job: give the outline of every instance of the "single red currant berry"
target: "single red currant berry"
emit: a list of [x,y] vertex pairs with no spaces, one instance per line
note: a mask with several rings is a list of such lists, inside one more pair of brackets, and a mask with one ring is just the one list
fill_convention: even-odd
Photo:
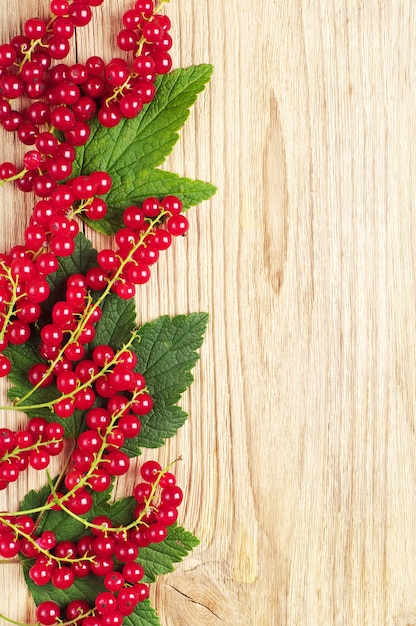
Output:
[[65,477],[64,483],[66,488],[70,491],[79,484],[83,476],[83,475],[80,471],[74,470],[68,473]]
[[11,364],[8,358],[3,355],[0,355],[0,378],[2,378],[6,376],[10,373],[11,369]]
[[40,334],[42,340],[46,345],[53,346],[58,346],[62,344],[63,338],[63,333],[61,329],[57,325],[53,324],[47,324],[41,329]]
[[[110,557],[106,557],[96,556],[91,563],[91,570],[94,575],[103,577],[108,573],[114,571],[114,560]],[[83,625],[84,626],[85,621]]]
[[152,57],[155,63],[155,74],[165,74],[169,72],[172,67],[172,59],[168,52],[162,49],[163,50],[156,50],[152,53]]
[[141,583],[139,583],[134,585],[133,590],[139,603],[145,600],[149,597],[150,590],[148,585]]
[[12,66],[15,61],[17,57],[16,52],[14,48],[11,44],[2,44],[0,47],[0,68],[6,68]]
[[38,470],[42,470],[49,466],[50,459],[50,455],[43,449],[37,450],[39,451],[33,450],[30,454],[29,459],[29,463],[32,468]]
[[93,549],[96,554],[100,556],[110,556],[113,554],[116,542],[111,536],[107,537],[105,535],[101,535],[96,537],[93,543]]
[[116,104],[110,104],[108,105],[102,106],[98,112],[98,120],[101,125],[105,127],[110,128],[117,126],[121,120],[122,114],[119,108]]
[[131,407],[133,412],[139,415],[146,415],[152,410],[153,406],[153,401],[150,395],[146,393],[141,393],[133,402]]
[[168,232],[173,236],[177,236],[184,235],[187,231],[189,227],[189,221],[184,215],[180,214],[174,214],[167,220],[166,225]]
[[105,614],[112,613],[117,607],[117,598],[112,593],[108,592],[102,592],[96,597],[95,604],[96,608],[99,614]]
[[148,482],[144,483],[140,483],[134,487],[133,496],[137,502],[141,504],[148,501],[151,495],[152,487]]
[[92,17],[92,12],[90,6],[81,2],[74,2],[69,8],[68,14],[74,26],[79,27],[87,25],[90,21]]
[[93,430],[97,430],[101,428],[105,428],[110,425],[111,419],[110,413],[106,409],[97,407],[92,409],[88,412],[86,416],[86,420],[87,426]]
[[161,522],[157,522],[152,524],[146,529],[146,533],[151,543],[159,543],[165,540],[167,536],[167,529]]
[[51,550],[56,547],[57,541],[56,536],[54,532],[52,531],[44,531],[37,541],[37,543],[42,549],[47,550]]
[[172,505],[177,507],[182,503],[183,497],[183,493],[180,487],[176,485],[171,485],[165,487],[162,491],[161,498],[161,502],[165,504]]
[[90,76],[100,76],[104,73],[105,65],[104,60],[98,56],[92,56],[87,59],[86,64],[86,68]]
[[42,363],[37,363],[30,367],[28,374],[28,379],[32,386],[37,386],[43,388],[48,387],[53,381],[53,375],[49,372],[49,368],[48,364]]
[[119,104],[122,115],[127,118],[135,118],[141,111],[143,107],[143,102],[141,98],[138,94],[134,93],[130,93],[122,97]]
[[126,474],[130,466],[130,458],[123,452],[119,450],[114,451],[109,453],[105,459],[105,468],[111,476],[120,476]]
[[45,431],[47,437],[52,440],[59,440],[63,438],[64,434],[64,428],[62,424],[56,422],[52,422],[47,424]]
[[161,466],[157,461],[149,460],[142,465],[140,469],[140,473],[144,481],[151,483],[154,483],[162,470]]
[[138,555],[138,548],[136,544],[132,541],[121,541],[116,543],[114,550],[114,554],[115,558],[123,563],[131,563],[135,561]]
[[43,38],[45,36],[46,32],[47,25],[46,25],[45,21],[39,18],[30,18],[25,22],[24,27],[24,31],[26,36],[30,39],[34,40]]
[[164,488],[168,486],[175,485],[176,483],[176,477],[170,472],[165,472],[162,477],[160,481],[160,487]]
[[71,601],[67,606],[65,610],[66,612],[66,616],[69,621],[74,621],[81,616],[88,613],[90,610],[90,605],[84,600],[79,599]]
[[77,554],[77,547],[75,543],[65,540],[67,541],[62,541],[58,543],[55,549],[55,555],[59,558],[67,558],[74,559]]
[[178,512],[176,507],[164,504],[160,504],[158,508],[157,513],[157,519],[165,526],[169,526],[175,523],[178,517]]
[[135,295],[135,288],[133,283],[126,281],[118,281],[114,287],[113,290],[117,295],[120,298],[124,300],[128,300],[132,299]]
[[103,195],[107,193],[111,189],[112,183],[112,178],[107,172],[103,171],[96,171],[91,174],[90,178],[95,186],[95,193],[98,195]]
[[80,410],[84,411],[92,407],[95,401],[96,396],[93,390],[88,388],[86,389],[82,389],[77,392],[74,397],[75,407]]
[[92,355],[93,361],[100,367],[102,367],[113,360],[115,355],[114,350],[110,346],[106,345],[102,345],[100,344],[94,348]]
[[90,204],[85,208],[85,213],[88,218],[92,220],[99,220],[103,218],[107,213],[107,205],[105,201],[99,198],[94,198]]
[[66,0],[51,0],[50,6],[51,12],[57,16],[62,16],[67,15],[69,7],[69,2]]
[[67,343],[64,354],[67,358],[72,361],[79,361],[84,358],[85,352],[85,347],[81,343],[77,342]]
[[96,469],[89,479],[88,483],[91,488],[93,492],[104,492],[110,487],[111,483],[111,478],[110,474],[103,469]]
[[123,416],[119,419],[118,423],[118,427],[126,438],[133,438],[137,437],[140,433],[141,429],[141,422],[136,416],[132,414],[127,415]]
[[155,217],[160,213],[161,209],[161,205],[158,199],[154,197],[149,197],[143,201],[142,206],[142,210],[145,215],[146,216],[151,218]]
[[75,578],[73,571],[69,567],[63,566],[54,570],[53,570],[51,578],[51,584],[58,589],[62,590],[67,589],[72,586]]
[[134,583],[138,583],[143,578],[144,574],[144,570],[142,566],[138,563],[126,563],[123,567],[122,571],[122,575],[127,582]]
[[42,626],[52,626],[58,622],[60,617],[60,609],[58,605],[54,602],[50,601],[46,601],[39,604],[36,611],[36,615],[37,619]]
[[146,41],[152,43],[156,42],[162,39],[164,35],[164,30],[157,21],[153,20],[145,23],[142,28],[142,34]]
[[15,320],[10,323],[7,329],[6,333],[6,337],[9,342],[14,345],[21,345],[27,342],[31,334],[30,328],[28,324],[19,320]]
[[93,504],[93,500],[91,494],[84,489],[79,489],[74,495],[70,497],[66,503],[66,505],[69,510],[77,515],[81,515],[89,512]]
[[[96,363],[91,360],[85,360],[78,362],[75,368],[75,372],[82,384],[83,383],[90,381],[92,377],[98,374],[99,369]],[[97,426],[91,426],[88,424],[91,429],[97,428]]]
[[90,127],[86,121],[82,120],[79,120],[74,123],[73,127],[66,131],[65,132],[65,138],[68,143],[74,146],[81,146],[86,144],[90,136],[91,131]]
[[35,278],[27,281],[26,286],[26,293],[29,300],[33,302],[40,303],[46,301],[50,294],[50,288],[48,282],[43,278]]
[[74,402],[71,398],[66,398],[60,400],[54,404],[53,408],[56,415],[61,418],[68,418],[73,415],[75,409]]
[[77,440],[77,444],[80,449],[84,451],[91,452],[98,452],[102,445],[102,439],[97,431],[91,430],[87,430],[80,434]]
[[115,571],[108,574],[104,577],[104,585],[107,590],[111,592],[116,592],[123,588],[125,581],[123,575]]
[[43,586],[49,583],[51,579],[51,575],[52,573],[49,567],[43,564],[37,563],[31,567],[29,571],[29,576],[34,583],[38,586]]
[[131,608],[133,609],[137,604],[138,600],[136,595],[134,591],[130,588],[127,588],[120,590],[117,597],[117,601],[119,610],[127,609]]

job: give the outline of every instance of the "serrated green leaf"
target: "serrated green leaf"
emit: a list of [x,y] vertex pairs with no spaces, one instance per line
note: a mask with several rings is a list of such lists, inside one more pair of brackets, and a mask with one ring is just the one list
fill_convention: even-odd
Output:
[[[9,345],[4,352],[10,360],[12,365],[11,371],[9,375],[9,380],[13,385],[8,392],[9,400],[16,401],[22,399],[25,395],[31,391],[33,387],[28,380],[28,370],[35,364],[44,362],[39,355],[38,348],[39,343],[35,331],[29,341],[22,345]],[[44,388],[35,390],[28,401],[28,405],[37,404],[37,405],[52,402],[59,396],[56,387],[50,386]],[[36,409],[36,415],[47,419],[51,417],[51,410],[47,407]],[[24,412],[31,413],[30,408]]]
[[126,301],[121,299],[115,294],[109,294],[101,306],[102,310],[102,316],[96,327],[96,334],[94,339],[90,346],[90,351],[99,344],[109,345],[115,350],[119,349],[130,340],[132,331],[135,327],[136,313],[134,299]]
[[199,539],[182,527],[175,524],[168,528],[168,534],[165,540],[160,543],[155,543],[140,550],[140,556],[139,560],[145,571],[145,578],[146,582],[155,582],[157,576],[172,572],[174,568],[173,565],[183,560],[195,547],[199,545]]
[[50,494],[50,488],[48,484],[38,490],[31,490],[27,493],[23,499],[20,504],[20,511],[29,511],[44,506]]
[[141,418],[142,428],[139,436],[126,442],[124,449],[129,456],[139,456],[141,447],[154,448],[162,446],[166,438],[171,438],[187,419],[187,415],[180,407],[175,406],[181,395],[193,381],[191,371],[199,358],[197,350],[202,344],[208,321],[208,313],[193,313],[187,316],[183,315],[172,318],[165,316],[143,326],[139,331],[140,342],[134,344],[134,349],[138,357],[138,369],[145,376],[148,388],[154,402],[152,411]]
[[90,139],[86,145],[78,148],[72,176],[83,174],[87,175],[95,171],[104,170],[110,174],[113,182],[111,190],[105,197],[108,209],[106,217],[97,221],[84,219],[94,229],[107,235],[114,234],[122,225],[122,211],[128,206],[134,203],[141,203],[146,197],[153,196],[161,198],[167,195],[177,195],[182,201],[185,209],[195,206],[211,197],[217,189],[211,184],[180,177],[176,174],[156,169],[171,151],[179,136],[178,132],[188,117],[190,108],[211,77],[212,65],[199,65],[185,69],[181,68],[158,78],[156,95],[152,102],[145,106],[140,115],[132,119],[123,119],[115,128],[104,128],[95,117],[90,123],[91,131]]
[[95,221],[83,218],[92,228],[107,235],[112,235],[123,226],[122,216],[125,208],[133,204],[141,204],[145,198],[150,197],[162,198],[168,195],[177,196],[182,202],[185,210],[197,205],[213,196],[216,191],[216,187],[209,183],[182,177],[170,172],[158,169],[145,169],[138,172],[132,169],[127,172],[122,186],[114,187],[106,198],[107,204],[107,216],[101,220]]
[[157,90],[156,95],[152,102],[144,107],[140,115],[132,119],[123,118],[115,128],[107,128],[100,125],[97,118],[91,121],[91,133],[89,141],[85,146],[78,148],[74,172],[74,176],[80,173],[89,174],[95,171],[106,171],[113,177],[113,183],[116,187],[124,184],[128,171],[135,165],[137,170],[155,167],[161,164],[172,149],[179,137],[178,132],[188,117],[190,108],[195,102],[198,96],[210,79],[213,69],[211,65],[199,65],[185,69],[181,68],[159,77],[156,84]]
[[159,618],[155,610],[151,605],[149,600],[145,600],[137,605],[132,615],[123,618],[123,626],[161,626]]

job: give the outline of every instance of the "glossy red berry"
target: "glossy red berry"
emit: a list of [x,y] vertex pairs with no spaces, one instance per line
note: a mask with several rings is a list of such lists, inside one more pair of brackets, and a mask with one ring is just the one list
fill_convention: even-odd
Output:
[[151,483],[155,482],[162,470],[161,466],[157,461],[149,460],[142,465],[140,469],[140,473],[143,479],[147,482]]
[[52,626],[58,622],[60,617],[60,608],[55,602],[51,601],[46,601],[39,604],[36,611],[36,615],[37,619],[42,626]]
[[72,586],[75,578],[73,571],[69,567],[63,566],[52,571],[51,582],[53,586],[60,590],[65,590]]

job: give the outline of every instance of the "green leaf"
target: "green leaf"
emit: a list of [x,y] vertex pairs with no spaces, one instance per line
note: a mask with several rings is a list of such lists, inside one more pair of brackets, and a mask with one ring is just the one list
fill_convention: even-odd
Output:
[[96,334],[94,339],[90,346],[91,350],[98,345],[109,345],[115,350],[119,349],[131,339],[131,332],[135,327],[136,313],[134,299],[126,301],[121,299],[115,294],[109,294],[101,306],[102,310],[102,316],[96,327]]
[[159,618],[155,610],[151,605],[149,600],[145,600],[137,605],[132,615],[123,618],[123,626],[161,626]]
[[181,68],[159,77],[156,84],[157,92],[155,97],[136,118],[130,119],[124,118],[114,129],[101,126],[96,117],[91,123],[91,134],[88,143],[77,150],[77,157],[74,166],[74,175],[91,173],[95,171],[106,171],[113,177],[113,186],[125,185],[126,176],[134,164],[139,169],[155,167],[161,164],[172,149],[179,137],[178,132],[188,117],[190,108],[195,102],[198,96],[210,79],[213,69],[211,65],[199,65],[185,69]]
[[23,499],[20,504],[20,511],[28,511],[32,509],[36,509],[43,506],[46,502],[50,494],[50,488],[48,484],[47,484],[38,491],[34,490],[29,491]]
[[187,414],[176,405],[182,394],[194,380],[191,370],[199,359],[198,349],[202,344],[208,321],[208,313],[193,313],[172,318],[165,316],[143,326],[139,331],[140,341],[134,344],[134,349],[138,357],[138,369],[145,376],[149,392],[153,399],[155,405],[150,413],[141,417],[142,428],[139,436],[126,442],[124,449],[129,456],[139,456],[141,447],[154,448],[162,446],[166,438],[172,437],[187,419]]
[[174,524],[168,528],[168,534],[165,540],[160,543],[155,543],[140,550],[140,556],[139,560],[145,571],[145,576],[146,582],[155,582],[157,576],[169,573],[174,570],[173,564],[180,562],[200,543],[197,537],[180,526]]
[[150,197],[162,198],[168,195],[176,195],[182,202],[185,210],[197,205],[213,196],[216,191],[216,187],[209,183],[182,177],[170,172],[158,169],[145,169],[138,172],[132,169],[127,172],[122,186],[114,186],[106,198],[107,204],[107,216],[101,220],[95,221],[84,218],[87,223],[94,229],[107,235],[112,235],[123,226],[122,215],[125,208],[133,204],[141,204],[145,198]]
[[[22,345],[16,345],[10,344],[4,352],[10,360],[12,365],[11,371],[8,377],[13,386],[9,389],[8,394],[9,398],[13,401],[22,399],[27,393],[31,392],[33,387],[28,380],[28,371],[35,363],[43,363],[38,351],[39,341],[34,331],[29,341]],[[37,404],[43,404],[52,402],[60,395],[55,386],[49,386],[44,388],[35,390],[27,401],[28,405]],[[36,409],[36,415],[47,419],[51,417],[51,410],[47,407]],[[24,411],[30,413],[31,409]]]
[[186,209],[210,198],[217,191],[212,184],[180,177],[175,174],[153,168],[162,164],[179,137],[178,132],[188,117],[190,108],[211,77],[212,65],[201,65],[183,69],[179,69],[158,78],[156,96],[150,104],[146,105],[140,115],[132,119],[124,119],[114,128],[104,128],[95,117],[90,123],[91,129],[90,139],[86,145],[78,148],[76,161],[74,165],[73,176],[81,174],[87,175],[95,171],[104,170],[111,175],[113,183],[111,190],[105,197],[108,209],[107,216],[100,221],[86,220],[91,227],[100,232],[107,234],[114,234],[118,228],[122,227],[122,211],[131,204],[142,202],[146,197],[153,196],[161,198],[167,195],[178,195]]

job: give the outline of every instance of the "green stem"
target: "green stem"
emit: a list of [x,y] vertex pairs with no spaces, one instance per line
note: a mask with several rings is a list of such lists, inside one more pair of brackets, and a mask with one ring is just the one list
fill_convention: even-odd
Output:
[[11,619],[0,613],[0,617],[9,623],[13,624],[17,626],[41,626],[39,622],[36,622],[36,624],[30,625]]
[[0,458],[0,462],[4,462],[19,456],[22,453],[29,452],[33,450],[37,450],[38,448],[45,447],[53,443],[57,443],[62,440],[57,439],[53,439],[49,441],[43,441],[40,437],[36,444],[23,448],[16,447],[15,449],[10,452],[6,453],[3,457]]
[[[16,408],[22,411],[35,410],[43,408],[50,408],[51,410],[56,403],[62,400],[69,399],[73,399],[74,395],[78,392],[88,388],[97,380],[117,363],[120,353],[129,348],[133,342],[137,337],[137,331],[133,331],[132,336],[128,343],[123,345],[112,360],[105,364],[101,370],[87,381],[71,392],[63,395],[61,395],[54,400],[46,403],[29,405],[27,406],[16,405]],[[0,406],[0,410],[9,408],[8,407]],[[26,393],[25,399],[28,395]]]
[[26,533],[20,529],[16,527],[16,525],[6,519],[0,517],[2,523],[12,529],[14,532],[28,541],[34,546],[36,547],[38,551],[46,556],[46,557],[59,563],[63,562],[72,564],[82,562],[86,560],[91,561],[95,560],[93,556],[89,557],[84,557],[77,559],[72,559],[69,557],[57,557],[49,552],[48,550],[42,548],[37,544],[35,539],[30,535]]
[[[126,526],[122,526],[114,528],[105,528],[105,532],[108,533],[125,532],[141,525],[148,525],[142,521],[144,516],[152,509],[152,501],[155,495],[161,479],[181,457],[179,457],[170,463],[165,469],[161,470],[155,482],[153,483],[151,491],[148,498],[144,502],[145,505],[143,510],[138,517],[133,522]],[[69,515],[75,520],[80,522],[87,528],[100,530],[104,530],[102,526],[89,522],[71,511],[62,504],[62,499],[57,495],[54,486],[50,485],[52,495],[55,502],[57,504]],[[79,483],[76,487],[79,488]]]
[[18,283],[18,279],[12,276],[11,269],[2,262],[0,262],[0,267],[4,272],[7,279],[11,285],[12,289],[11,299],[8,305],[7,312],[5,316],[4,314],[4,319],[2,327],[0,331],[0,341],[3,341],[6,334],[7,328],[12,316],[13,316],[14,312],[15,305],[18,299],[17,293]]
[[18,172],[14,175],[7,178],[1,180],[0,182],[0,186],[4,186],[7,183],[12,182],[20,179],[29,171],[25,168]]

